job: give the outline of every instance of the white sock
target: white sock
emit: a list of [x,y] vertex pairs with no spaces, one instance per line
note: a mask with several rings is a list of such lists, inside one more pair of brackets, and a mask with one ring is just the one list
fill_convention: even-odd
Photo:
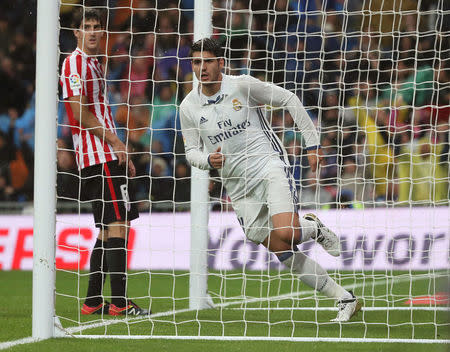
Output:
[[301,241],[301,243],[305,242],[312,238],[315,238],[318,230],[317,225],[315,221],[308,220],[301,217],[300,220]]
[[353,297],[351,293],[346,290],[341,286],[338,284],[330,277],[321,292],[322,293],[326,296],[330,298],[333,298],[337,300],[350,299]]
[[351,294],[341,286],[336,283],[320,265],[310,258],[300,252],[295,252],[294,254],[282,262],[291,270],[291,272],[299,275],[300,280],[312,288],[322,293],[326,296],[338,300],[352,298]]

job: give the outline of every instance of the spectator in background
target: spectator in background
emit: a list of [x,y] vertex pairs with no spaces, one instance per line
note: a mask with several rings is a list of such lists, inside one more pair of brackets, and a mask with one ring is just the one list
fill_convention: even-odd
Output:
[[[128,33],[120,33],[116,35],[114,44],[113,44],[110,55],[108,58],[107,70],[106,70],[109,86],[120,87],[122,83],[122,79],[127,79],[128,74],[129,60],[129,48],[130,42]],[[118,92],[122,89],[117,88]],[[122,102],[121,98],[118,100]]]
[[364,168],[358,166],[353,159],[349,157],[345,159],[340,176],[339,181],[338,189],[338,193],[342,195],[344,194],[347,196],[347,200],[352,203],[353,208],[357,206],[356,204],[362,204],[372,199],[373,199],[373,190],[372,185],[368,181],[364,173]]
[[[283,88],[296,92],[303,82],[304,76],[304,43],[302,39],[297,40],[297,36],[290,36],[287,42],[287,50],[285,51],[276,52],[273,54],[274,60],[274,83],[281,84],[285,87]],[[300,85],[298,88],[297,85]]]
[[181,101],[193,88],[193,82],[192,71],[184,76],[183,81],[180,82],[178,92],[179,96],[177,98],[178,101]]
[[320,170],[320,177],[321,183],[332,186],[336,186],[338,170],[338,156],[336,148],[337,138],[336,140],[337,133],[335,129],[334,131],[327,133],[324,137],[321,144],[323,153],[323,158],[324,162]]
[[440,159],[443,149],[443,145],[435,142],[431,143],[428,138],[424,138],[415,146],[410,144],[403,146],[398,162],[398,176],[400,180],[400,188],[399,195],[400,201],[411,201],[418,205],[444,204],[448,204],[449,200],[448,195],[448,165]]
[[34,157],[32,148],[27,144],[27,136],[23,134],[19,134],[16,144],[15,138],[16,136],[16,122],[18,118],[18,111],[14,108],[10,108],[7,115],[3,115],[1,120],[9,119],[8,124],[5,130],[5,122],[1,124],[4,132],[3,137],[3,146],[1,149],[2,170],[1,174],[5,177],[5,182],[14,189],[14,200],[19,201],[29,201],[33,199],[33,185]]
[[330,187],[325,187],[315,173],[312,173],[309,169],[303,179],[301,190],[299,194],[299,201],[300,213],[302,209],[315,208],[319,208],[325,205],[330,204],[333,200],[332,192],[330,194]]
[[340,166],[347,159],[353,160],[355,156],[356,152],[355,148],[357,144],[357,134],[354,127],[343,123],[339,130],[338,136],[339,142],[338,153],[340,157]]
[[172,177],[168,177],[168,166],[166,161],[162,157],[153,156],[151,160],[151,167],[149,188],[149,192],[151,196],[151,200],[155,202],[160,201],[173,201],[174,199],[173,191],[174,185]]
[[307,161],[302,154],[301,138],[294,134],[293,137],[285,141],[286,150],[288,155],[289,163],[290,161],[292,175],[295,181],[297,190],[300,191],[303,174],[303,170],[306,170],[308,167]]
[[119,124],[118,129],[124,129],[126,133],[128,142],[134,147],[138,147],[140,139],[147,131],[150,126],[150,114],[145,97],[141,95],[132,96],[129,105],[122,105],[117,109],[116,120]]
[[154,98],[153,103],[150,107],[151,123],[150,128],[140,138],[140,143],[144,146],[150,146],[151,152],[166,159],[169,163],[173,156],[173,145],[175,134],[175,129],[177,109],[176,106],[177,103],[175,94],[170,84],[166,83],[159,84],[159,94]]
[[189,56],[190,47],[186,37],[182,36],[179,43],[175,47],[168,49],[164,51],[163,56],[157,58],[157,68],[159,75],[159,80],[172,81],[180,81],[187,74],[191,72]]
[[339,121],[339,117],[340,95],[340,90],[334,89],[326,92],[323,97],[324,101],[323,105],[322,120],[323,126],[327,128],[327,130],[332,130],[336,131],[338,125],[340,125]]
[[27,97],[24,93],[26,91],[25,87],[20,79],[18,79],[18,74],[16,69],[16,65],[10,57],[6,56],[1,58],[0,67],[0,80],[2,83],[0,86],[0,106],[3,110],[3,111],[9,107],[17,109],[19,112],[22,111],[24,106],[25,106]]
[[159,57],[163,56],[166,51],[177,47],[178,38],[177,35],[176,27],[178,27],[178,18],[171,18],[166,7],[158,12],[156,28],[156,32],[157,32],[155,41],[156,49],[155,53],[155,57]]
[[157,90],[158,95],[154,98],[153,103],[150,108],[151,121],[152,125],[157,124],[164,124],[164,121],[172,119],[175,116],[177,103],[175,95],[171,85],[168,83],[162,83],[158,85]]
[[11,179],[10,170],[9,166],[11,161],[15,160],[15,153],[16,149],[14,143],[13,131],[11,128],[8,132],[0,131],[0,201],[8,201],[15,200],[15,191],[11,184]]
[[132,20],[132,24],[133,40],[134,44],[138,47],[144,47],[148,36],[148,32],[154,32],[155,30],[156,20],[157,14],[155,6],[155,1],[145,0],[142,0],[133,2]]
[[8,45],[10,37],[9,32],[10,34],[10,30],[7,18],[6,19],[6,15],[4,12],[0,14],[0,52],[3,53],[7,52]]
[[175,166],[175,188],[174,192],[175,196],[175,202],[189,202],[190,200],[191,183],[190,176],[190,168],[186,160],[182,160],[177,162]]
[[35,56],[35,45],[30,45],[29,41],[26,37],[25,34],[21,28],[18,28],[11,42],[8,49],[9,55],[15,67],[14,68],[18,79],[23,82],[25,87],[29,84],[33,83],[34,70],[35,70],[33,57]]
[[148,192],[149,188],[146,184],[149,173],[150,151],[149,146],[141,144],[141,139],[148,131],[150,127],[150,112],[146,98],[142,96],[136,96],[131,98],[130,105],[121,105],[117,110],[116,116],[117,126],[117,131],[124,135],[124,140],[128,141],[129,148],[132,152],[132,155],[136,170],[136,177],[135,182],[136,186],[137,200],[148,199]]
[[15,143],[17,146],[20,145],[21,141],[27,143],[27,147],[34,151],[35,115],[35,96],[34,92],[31,98],[24,113],[17,119],[15,124],[16,130],[15,139]]
[[123,75],[123,79],[121,83],[121,94],[122,98],[121,101],[129,103],[131,98],[137,96],[148,96],[152,94],[148,92],[152,90],[152,85],[149,79],[150,75],[149,76],[150,70],[149,61],[146,56],[146,52],[143,50],[139,50],[136,55],[138,56],[130,58],[131,63],[125,71]]
[[[410,107],[415,106],[422,106],[430,103],[432,93],[434,73],[431,67],[426,66],[415,69],[414,59],[407,58],[398,60],[397,73],[397,81],[392,83],[389,89],[384,89],[381,99],[384,106],[390,106],[392,102],[395,107],[401,107],[406,106]],[[403,114],[400,116],[401,121],[405,121],[409,115]]]
[[234,75],[250,74],[250,70],[251,62],[250,58],[251,54],[251,48],[247,48],[242,54],[242,58],[235,60],[230,60],[229,70],[229,74]]
[[304,105],[309,114],[316,120],[319,116],[321,104],[320,103],[322,95],[322,90],[319,82],[317,77],[308,73],[309,69],[313,72],[318,72],[318,70],[313,70],[311,61],[307,60],[305,64],[305,71],[307,71],[305,74],[305,82],[309,82],[304,84],[304,90],[298,93],[297,93]]
[[[12,187],[10,183],[10,179],[9,175],[2,170],[0,173],[0,201],[15,201],[15,191],[13,187]],[[2,138],[1,136],[0,139]]]
[[415,127],[420,127],[422,129],[429,129],[437,124],[444,124],[449,121],[450,111],[450,60],[436,60],[434,66],[434,76],[433,89],[431,99],[431,105],[426,105],[419,109],[415,109],[413,117]]
[[57,157],[57,168],[58,172],[57,177],[57,196],[64,199],[76,200],[80,199],[79,188],[80,179],[73,151],[73,145],[71,139],[58,139],[57,146],[58,144]]
[[[348,100],[349,106],[353,108],[358,126],[365,136],[364,140],[368,157],[364,162],[367,160],[369,165],[370,177],[375,183],[375,191],[376,199],[380,201],[385,201],[389,199],[395,198],[396,195],[392,193],[394,189],[392,186],[393,166],[393,152],[388,143],[390,130],[386,125],[390,119],[388,112],[384,109],[378,109],[377,106],[367,105],[366,101],[371,101],[369,98],[370,84],[367,89],[360,90],[356,89],[353,97]],[[375,100],[369,104],[376,104]]]

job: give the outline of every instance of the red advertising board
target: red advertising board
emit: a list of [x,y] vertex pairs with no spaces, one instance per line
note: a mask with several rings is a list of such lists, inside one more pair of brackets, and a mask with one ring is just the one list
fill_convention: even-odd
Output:
[[[450,208],[446,207],[430,208],[398,208],[392,209],[382,208],[367,210],[339,210],[319,211],[318,216],[340,236],[342,253],[339,258],[331,257],[313,242],[303,243],[299,248],[314,258],[327,269],[356,270],[432,270],[447,269],[449,264]],[[130,269],[171,270],[188,270],[190,257],[190,213],[156,213],[154,214],[142,214],[138,220],[133,221],[128,244],[128,263]],[[249,270],[261,270],[280,267],[279,262],[262,247],[246,240],[233,212],[210,213],[209,226],[208,264],[211,269],[235,269],[244,267]],[[57,215],[56,238],[56,265],[57,269],[76,270],[87,270],[89,265],[89,254],[98,232],[93,223],[92,215]],[[33,217],[25,215],[0,216],[0,270],[32,270],[33,240]]]

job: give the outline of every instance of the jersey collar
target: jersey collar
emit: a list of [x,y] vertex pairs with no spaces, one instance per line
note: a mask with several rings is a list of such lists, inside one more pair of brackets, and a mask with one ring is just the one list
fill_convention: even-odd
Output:
[[77,47],[75,51],[82,55],[83,56],[88,57],[88,56],[83,50],[78,47]]
[[220,88],[218,92],[212,96],[207,96],[202,93],[200,89],[200,84],[198,85],[197,90],[198,96],[200,100],[202,106],[213,105],[218,104],[228,95],[223,92],[225,77],[227,76],[222,73],[222,80]]
[[88,58],[97,59],[97,55],[92,55],[94,56],[89,55],[80,48],[78,47],[74,50],[83,56],[84,57]]

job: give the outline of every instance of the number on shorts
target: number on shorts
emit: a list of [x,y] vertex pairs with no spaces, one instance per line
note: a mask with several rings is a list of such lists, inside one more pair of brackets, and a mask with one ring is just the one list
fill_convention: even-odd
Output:
[[122,198],[124,201],[125,210],[130,211],[131,207],[130,201],[128,193],[127,186],[126,184],[122,184],[120,187],[121,192],[122,196]]

